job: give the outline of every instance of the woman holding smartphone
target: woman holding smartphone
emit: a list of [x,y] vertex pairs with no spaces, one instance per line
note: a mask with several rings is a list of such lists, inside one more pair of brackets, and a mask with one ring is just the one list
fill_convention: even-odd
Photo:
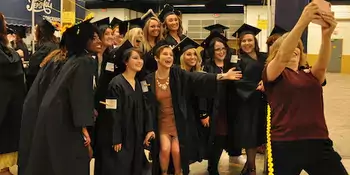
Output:
[[[319,8],[315,3],[311,3],[305,7],[299,20],[292,30],[278,39],[271,47],[270,54],[267,60],[267,64],[263,72],[263,79],[266,95],[271,108],[271,128],[271,136],[272,155],[274,170],[274,175],[299,175],[303,169],[310,175],[346,175],[348,174],[341,162],[341,158],[337,152],[333,149],[333,144],[329,136],[324,114],[323,93],[321,84],[325,81],[325,75],[331,56],[331,36],[337,24],[333,15],[329,13],[321,13]],[[323,19],[328,25],[327,27],[322,27],[322,42],[318,59],[309,72],[297,69],[301,65],[305,65],[306,59],[303,54],[303,46],[300,39],[303,32],[307,27],[311,21],[316,19],[317,20]]]

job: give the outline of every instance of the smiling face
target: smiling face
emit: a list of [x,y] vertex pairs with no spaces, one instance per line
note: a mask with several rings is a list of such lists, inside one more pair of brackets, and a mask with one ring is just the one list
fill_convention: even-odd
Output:
[[158,63],[158,66],[166,68],[171,68],[171,67],[173,64],[173,52],[171,48],[170,47],[166,47],[164,48],[160,48],[159,56],[158,54],[156,57],[156,59]]
[[255,36],[251,34],[246,34],[242,37],[240,45],[242,50],[246,53],[248,54],[251,53],[255,52]]
[[148,31],[148,35],[154,37],[158,37],[160,33],[161,28],[161,24],[156,20],[155,19],[151,19],[149,20]]
[[179,20],[178,16],[175,14],[170,14],[172,15],[168,15],[166,18],[165,23],[169,31],[177,31],[179,28],[180,23]]
[[197,52],[196,51],[193,47],[192,49],[189,49],[184,52],[182,56],[183,56],[183,60],[184,64],[188,66],[189,67],[193,67],[197,64],[198,60]]
[[131,70],[129,71],[137,72],[141,71],[142,67],[143,67],[144,61],[141,57],[139,53],[134,50],[132,50],[130,55],[128,59],[127,59],[125,63],[126,67],[126,69]]
[[227,53],[227,49],[223,43],[218,41],[216,41],[214,45],[214,59],[219,59],[217,60],[223,61],[225,58]]
[[104,33],[102,38],[102,42],[104,46],[108,47],[112,46],[115,38],[113,34],[113,30],[111,28],[107,28]]
[[102,43],[97,33],[94,33],[93,39],[88,41],[87,45],[86,49],[87,47],[87,50],[93,53],[100,53],[102,49]]

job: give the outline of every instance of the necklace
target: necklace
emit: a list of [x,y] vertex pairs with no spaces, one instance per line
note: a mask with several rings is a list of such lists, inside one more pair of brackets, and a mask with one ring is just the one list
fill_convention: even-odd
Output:
[[166,91],[169,85],[169,75],[167,78],[166,82],[164,84],[160,83],[158,75],[156,79],[156,80],[158,87],[165,91],[165,89]]

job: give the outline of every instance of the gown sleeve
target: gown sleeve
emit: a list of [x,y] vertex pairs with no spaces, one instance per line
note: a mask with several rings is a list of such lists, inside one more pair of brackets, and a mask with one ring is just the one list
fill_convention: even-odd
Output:
[[[92,67],[90,62],[86,60],[79,60],[76,64],[76,70],[72,80],[72,85],[69,92],[71,107],[72,105],[73,119],[74,125],[77,127],[81,127],[92,126],[94,123],[94,116],[93,109],[94,111],[93,80],[93,72]],[[80,58],[75,58],[78,59]]]
[[113,119],[112,132],[112,145],[115,145],[123,143],[122,142],[122,107],[121,105],[122,101],[121,96],[122,98],[122,91],[120,87],[112,82],[111,83],[108,90],[106,102],[107,103],[106,108],[108,110],[109,110]]
[[145,99],[143,102],[144,103],[145,115],[144,113],[145,117],[145,133],[147,134],[149,132],[154,131],[154,127],[153,125],[154,121],[152,117],[152,113],[150,108],[149,107],[146,103],[147,103]]
[[192,87],[189,89],[193,89],[194,93],[193,91],[194,95],[195,95],[199,97],[210,98],[215,96],[215,93],[212,92],[216,92],[217,84],[217,76],[216,74],[200,72],[188,72],[184,70],[181,70],[185,77],[183,78],[189,80],[188,82],[190,87]]

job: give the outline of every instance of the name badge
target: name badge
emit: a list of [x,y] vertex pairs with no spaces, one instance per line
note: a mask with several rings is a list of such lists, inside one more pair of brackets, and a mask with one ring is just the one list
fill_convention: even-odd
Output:
[[231,55],[230,63],[237,63],[238,61],[238,55]]
[[148,92],[149,91],[147,82],[145,81],[141,81],[140,83],[142,88],[142,92]]
[[114,72],[114,70],[115,68],[113,63],[107,62],[105,70],[112,72]]
[[106,109],[117,109],[117,99],[106,99]]

